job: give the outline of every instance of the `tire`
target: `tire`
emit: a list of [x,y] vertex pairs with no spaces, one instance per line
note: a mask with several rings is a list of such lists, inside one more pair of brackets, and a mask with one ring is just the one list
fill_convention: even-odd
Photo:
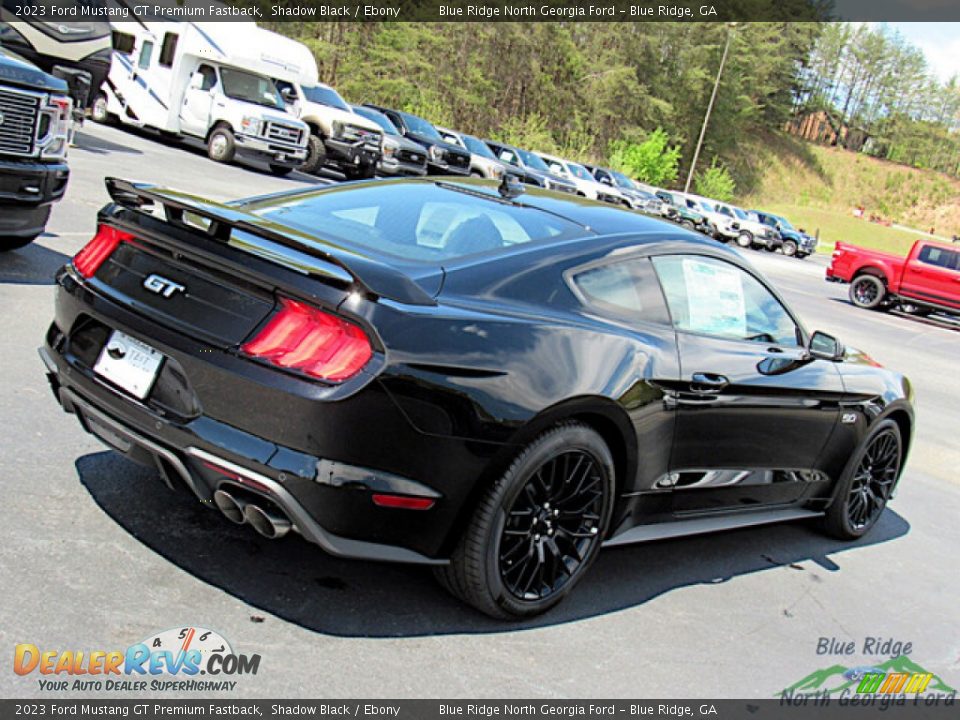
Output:
[[798,259],[804,259],[809,256],[809,253],[801,252],[797,252],[795,256],[794,257]]
[[91,107],[91,117],[93,121],[99,124],[109,124],[110,120],[110,114],[107,108],[107,100],[106,96],[102,94],[98,94]]
[[742,248],[750,248],[753,243],[753,236],[750,232],[744,231],[739,234],[736,239],[737,245]]
[[517,456],[503,475],[485,492],[451,556],[450,564],[434,569],[441,584],[455,596],[489,616],[500,619],[518,619],[542,614],[560,602],[582,578],[596,558],[610,521],[614,495],[614,468],[611,453],[600,435],[582,423],[568,421],[538,436]]
[[851,303],[858,307],[866,309],[878,309],[882,304],[886,296],[886,287],[881,279],[873,275],[862,274],[858,276],[851,282],[848,294]]
[[680,225],[686,229],[692,232],[696,231],[695,224],[691,220],[685,219],[680,222]]
[[274,164],[270,164],[269,169],[272,174],[279,177],[285,177],[291,174],[295,168],[290,166],[278,165]]
[[236,154],[236,144],[234,135],[231,129],[225,126],[221,126],[214,129],[209,136],[207,145],[208,157],[216,162],[224,163],[228,163],[232,162]]
[[798,247],[795,241],[791,240],[784,240],[782,247],[782,251],[783,255],[790,257],[794,257],[798,256]]
[[866,534],[876,523],[883,511],[902,470],[903,444],[898,424],[891,420],[883,420],[870,432],[851,459],[839,483],[834,498],[823,520],[824,531],[832,537],[843,540],[855,540]]
[[16,250],[25,247],[34,241],[37,236],[21,237],[4,237],[0,236],[0,252],[6,252]]
[[326,149],[321,138],[315,134],[311,134],[308,139],[307,148],[307,155],[306,159],[299,169],[304,173],[313,174],[317,172],[326,162]]
[[373,164],[350,167],[344,170],[344,175],[351,180],[364,180],[373,178],[375,176],[376,166]]

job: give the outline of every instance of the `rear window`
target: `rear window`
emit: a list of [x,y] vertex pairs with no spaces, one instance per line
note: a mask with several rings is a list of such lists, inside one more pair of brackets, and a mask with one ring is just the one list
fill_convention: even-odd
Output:
[[417,182],[412,184],[385,183],[363,187],[345,188],[287,199],[280,204],[253,209],[256,215],[308,233],[327,241],[338,242],[412,261],[444,261],[544,239],[578,237],[586,234],[582,227],[565,219],[537,210],[499,202],[495,195],[489,199],[446,187]]

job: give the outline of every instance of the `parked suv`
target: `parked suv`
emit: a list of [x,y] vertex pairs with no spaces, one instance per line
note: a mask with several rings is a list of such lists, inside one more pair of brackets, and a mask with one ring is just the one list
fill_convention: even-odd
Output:
[[599,183],[585,167],[579,164],[556,156],[543,153],[537,153],[552,172],[572,182],[577,187],[577,194],[595,200],[618,205],[625,205],[629,204],[622,194],[613,186]]
[[471,156],[471,175],[500,181],[508,171],[508,165],[497,158],[486,144],[478,138],[441,127],[436,128],[446,141],[459,146],[468,151]]
[[8,251],[25,246],[44,231],[53,203],[61,199],[67,186],[69,171],[66,160],[72,104],[64,81],[45,73],[18,56],[0,48],[0,251]]
[[341,172],[349,179],[361,179],[373,177],[381,155],[381,142],[382,130],[378,124],[353,112],[350,107],[334,88],[324,84],[313,86],[304,86],[284,81],[277,81],[277,86],[289,110],[310,128],[306,159],[300,168],[302,172],[314,173],[322,167],[331,167]]
[[757,215],[761,222],[776,229],[782,237],[782,253],[787,256],[791,256],[802,259],[815,252],[818,242],[817,238],[807,234],[801,229],[796,228],[784,217],[761,211],[753,210],[752,212]]
[[392,123],[388,117],[379,111],[369,107],[352,105],[351,109],[358,114],[377,124],[383,132],[381,143],[381,157],[377,165],[377,170],[380,174],[394,176],[402,176],[406,175],[421,176],[425,175],[427,171],[427,152],[421,145],[405,138],[401,135],[399,129]]
[[516,171],[522,182],[547,189],[574,194],[578,193],[575,185],[561,176],[552,173],[543,160],[533,153],[508,144],[490,140],[484,140],[493,153],[502,161],[512,166]]
[[364,106],[375,109],[385,114],[407,139],[417,143],[426,150],[428,174],[441,175],[470,175],[471,156],[466,150],[446,141],[429,121],[413,114],[365,103]]
[[737,244],[743,248],[762,248],[772,252],[781,248],[783,241],[779,231],[775,228],[763,223],[756,214],[738,207],[732,206],[739,225],[739,233],[736,239]]

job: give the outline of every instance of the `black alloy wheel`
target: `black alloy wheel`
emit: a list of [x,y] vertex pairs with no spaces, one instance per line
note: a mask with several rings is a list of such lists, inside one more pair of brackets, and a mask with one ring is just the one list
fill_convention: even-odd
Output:
[[555,456],[544,464],[529,478],[508,512],[499,545],[499,568],[501,579],[508,590],[521,601],[537,601],[560,591],[592,553],[592,547],[599,542],[599,525],[604,503],[602,480],[598,463],[588,452],[573,450]]
[[879,307],[885,298],[886,292],[886,287],[881,279],[872,275],[860,275],[854,279],[849,288],[849,298],[853,304],[859,307],[867,309],[875,309]]
[[450,564],[436,569],[437,578],[452,594],[490,616],[501,619],[516,619],[541,614],[561,601],[579,581],[596,558],[611,517],[614,493],[614,471],[611,453],[601,437],[592,428],[577,422],[567,422],[541,434],[520,453],[500,479],[487,490],[451,557]]
[[825,519],[826,527],[830,534],[841,539],[855,539],[862,536],[875,525],[882,514],[899,477],[903,456],[902,438],[897,424],[889,419],[880,423],[866,439],[851,464]]

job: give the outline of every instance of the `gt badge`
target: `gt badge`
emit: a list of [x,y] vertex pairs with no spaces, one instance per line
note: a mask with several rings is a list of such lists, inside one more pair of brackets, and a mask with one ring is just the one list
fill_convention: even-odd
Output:
[[159,295],[165,298],[169,298],[178,292],[185,292],[186,287],[156,274],[150,274],[143,282],[143,287],[149,291]]

